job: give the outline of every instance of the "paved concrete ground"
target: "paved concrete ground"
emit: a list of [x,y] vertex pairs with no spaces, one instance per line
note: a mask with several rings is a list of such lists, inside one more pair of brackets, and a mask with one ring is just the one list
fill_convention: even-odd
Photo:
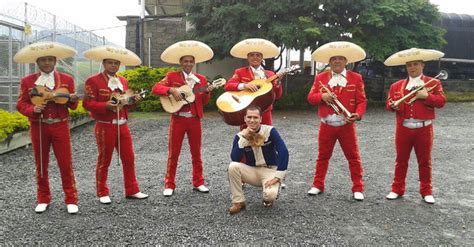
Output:
[[174,197],[166,198],[161,195],[167,154],[167,133],[169,117],[157,114],[153,119],[136,116],[130,121],[136,156],[136,170],[142,192],[150,194],[150,198],[143,201],[124,199],[121,169],[113,161],[109,174],[109,184],[113,204],[101,205],[95,195],[95,174],[96,148],[92,124],[72,130],[73,158],[80,203],[80,214],[68,215],[65,208],[55,158],[51,158],[50,179],[53,200],[50,209],[42,214],[34,214],[35,198],[34,165],[31,147],[0,156],[0,217],[0,243],[17,245],[34,244],[165,244],[244,244],[353,245],[474,245],[474,167],[474,124],[474,103],[449,104],[438,112],[433,153],[433,182],[436,205],[424,204],[418,192],[418,175],[416,161],[413,155],[408,173],[406,195],[402,200],[388,201],[383,197],[390,191],[394,162],[394,133],[395,115],[373,106],[357,127],[366,183],[366,201],[358,202],[351,199],[351,186],[347,164],[337,144],[328,172],[326,193],[310,198],[306,193],[311,186],[317,152],[316,138],[319,125],[315,112],[278,112],[274,114],[274,124],[286,142],[290,152],[289,173],[286,182],[287,186],[273,208],[268,209],[261,207],[261,190],[246,186],[248,209],[235,216],[228,215],[227,208],[231,205],[226,174],[232,138],[237,128],[225,125],[216,113],[208,113],[203,122],[203,157],[206,182],[211,190],[210,194],[200,194],[191,189],[191,159],[187,142],[185,140],[177,174],[177,189]]

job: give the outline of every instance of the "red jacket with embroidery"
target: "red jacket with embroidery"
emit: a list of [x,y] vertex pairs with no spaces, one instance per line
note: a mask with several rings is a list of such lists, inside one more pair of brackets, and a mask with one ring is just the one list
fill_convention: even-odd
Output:
[[[428,84],[427,87],[428,88],[434,87],[432,91],[428,93],[428,97],[425,99],[419,99],[413,102],[413,104],[409,105],[403,101],[399,106],[399,108],[396,112],[397,123],[401,124],[404,119],[411,119],[409,118],[424,120],[435,119],[435,108],[440,108],[444,106],[446,102],[446,98],[443,91],[442,86],[440,81],[435,79]],[[395,101],[401,98],[411,91],[405,89],[408,83],[408,79],[404,79],[396,82],[391,85],[388,95],[386,103],[386,109],[390,111],[394,111],[390,106],[390,100]],[[433,78],[426,76],[423,75],[421,78],[425,83]]]
[[[38,121],[40,114],[33,112],[34,106],[31,101],[30,93],[31,93],[32,88],[36,87],[35,83],[40,75],[39,71],[38,73],[31,74],[21,79],[19,96],[18,98],[16,107],[19,112],[28,117],[30,121]],[[62,119],[70,117],[69,116],[68,108],[76,109],[78,105],[78,102],[73,103],[61,104],[57,104],[51,101],[52,102],[48,102],[43,112],[43,118],[58,118]],[[57,89],[61,87],[67,88],[71,94],[75,92],[74,78],[69,75],[64,73],[54,71],[55,85],[54,89]]]
[[[159,82],[154,85],[152,89],[152,93],[159,96],[167,96],[168,92],[171,87],[179,87],[187,84],[182,71],[177,71],[173,72],[168,72],[166,76]],[[203,117],[203,106],[209,103],[210,97],[210,93],[202,92],[196,93],[195,101],[189,105],[184,105],[180,110],[180,112],[191,112],[192,114],[201,118]],[[192,73],[199,78],[200,82],[195,84],[194,87],[195,88],[207,87],[207,82],[206,78],[202,75],[197,73]]]
[[[241,83],[246,83],[250,82],[254,80],[254,77],[253,72],[249,66],[245,67],[243,67],[235,70],[235,71],[233,75],[227,82],[224,87],[225,91],[239,91],[238,86]],[[275,95],[275,100],[281,99],[282,95],[282,87],[278,84],[275,82],[278,80],[274,80],[273,82],[272,80],[273,87],[273,91]],[[272,76],[276,74],[274,72],[269,70],[265,70],[265,74],[267,78],[271,77]],[[267,111],[272,110],[272,106],[270,106]]]
[[[108,76],[103,72],[92,76],[88,78],[85,82],[85,91],[84,89],[85,96],[83,102],[84,108],[88,110],[93,118],[96,120],[110,122],[114,119],[117,119],[117,112],[112,111],[106,108],[106,102],[110,100],[111,94],[114,92],[120,92],[119,88],[113,91],[108,87]],[[128,110],[129,106],[124,106],[119,112],[119,119],[128,119]],[[123,77],[117,75],[118,80],[119,79],[123,86],[124,91],[128,90],[128,81]]]
[[367,104],[363,80],[361,75],[351,71],[347,71],[346,77],[347,83],[345,87],[335,87],[331,89],[328,83],[332,76],[332,71],[325,71],[316,76],[312,87],[307,98],[308,102],[313,105],[318,105],[318,113],[321,118],[323,118],[336,112],[322,100],[322,93],[325,93],[324,89],[320,86],[319,81],[335,94],[339,100],[349,112],[358,114],[361,119],[365,112]]

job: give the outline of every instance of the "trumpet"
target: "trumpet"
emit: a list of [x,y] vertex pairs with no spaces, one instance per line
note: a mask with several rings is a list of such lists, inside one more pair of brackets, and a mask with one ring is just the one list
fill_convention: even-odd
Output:
[[324,89],[328,95],[329,93],[332,97],[333,95],[334,103],[327,103],[334,111],[337,115],[343,116],[346,118],[350,118],[352,115],[352,113],[347,110],[341,102],[337,99],[336,95],[331,91],[320,81],[319,82],[319,83],[322,89]]
[[[442,79],[446,79],[447,78],[447,74],[443,71],[440,72],[440,73],[421,86],[416,88],[406,95],[398,100],[393,102],[392,104],[394,107],[398,107],[398,105],[399,105],[407,99],[411,97],[419,91],[427,86],[433,81],[437,79],[438,78]],[[412,104],[416,99],[417,98],[411,98],[407,104]],[[434,89],[435,86],[428,88],[427,89],[428,92]]]

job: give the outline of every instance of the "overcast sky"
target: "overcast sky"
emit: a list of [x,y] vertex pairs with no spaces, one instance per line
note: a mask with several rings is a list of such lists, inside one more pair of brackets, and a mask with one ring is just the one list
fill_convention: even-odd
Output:
[[[107,29],[103,30],[94,31],[97,35],[104,36],[110,41],[122,46],[125,46],[125,22],[119,21],[115,16],[135,15],[139,15],[139,9],[138,0],[27,0],[26,2],[47,11],[83,28],[88,30]],[[429,0],[434,4],[438,5],[441,12],[464,14],[469,14],[474,15],[474,0]],[[19,1],[15,0],[0,0],[0,8],[14,2],[17,6]]]

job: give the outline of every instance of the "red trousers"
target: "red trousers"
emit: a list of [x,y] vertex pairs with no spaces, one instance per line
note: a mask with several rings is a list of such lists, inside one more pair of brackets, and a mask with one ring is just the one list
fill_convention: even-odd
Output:
[[363,178],[363,171],[359,153],[356,133],[355,128],[355,124],[348,124],[338,127],[334,127],[321,122],[318,137],[318,158],[316,164],[316,170],[313,183],[313,186],[324,192],[325,175],[326,176],[330,159],[332,155],[336,140],[338,140],[345,156],[349,163],[349,169],[353,185],[352,188],[352,192],[363,192],[364,188]]
[[[98,150],[98,159],[96,167],[96,181],[97,197],[109,196],[109,190],[107,183],[108,170],[112,159],[114,148],[118,151],[119,143],[117,136],[117,125],[113,124],[96,122],[95,129],[95,133]],[[135,173],[135,165],[131,134],[127,124],[119,125],[120,129],[120,158],[123,171],[125,191],[125,196],[129,196],[140,192]]]
[[204,184],[203,170],[202,166],[201,153],[202,129],[201,120],[197,117],[193,117],[189,118],[171,115],[171,118],[169,130],[169,134],[167,170],[165,177],[165,188],[175,189],[176,187],[175,180],[178,161],[184,137],[187,133],[190,150],[192,157],[192,182],[193,186],[197,187]]
[[396,148],[396,157],[394,177],[392,185],[392,192],[403,195],[405,191],[405,182],[411,150],[414,149],[417,158],[420,184],[420,192],[423,197],[427,195],[432,195],[431,174],[432,166],[431,155],[433,140],[433,126],[431,125],[416,129],[409,129],[397,123],[395,140]]
[[[263,112],[262,116],[262,120],[261,124],[270,125],[272,125],[272,110],[268,110],[264,112]],[[247,128],[247,126],[244,122],[244,124],[240,125],[240,130]]]
[[[70,132],[67,120],[59,123],[49,124],[35,122],[31,122],[30,127],[30,134],[36,162],[37,197],[37,202],[50,204],[51,196],[49,184],[48,173],[50,146],[52,146],[56,157],[60,172],[63,190],[65,194],[65,204],[77,204],[77,193],[73,171],[71,152]],[[40,168],[40,129],[41,127],[42,138],[41,142],[42,146],[42,168]],[[41,169],[43,177],[41,176]]]

